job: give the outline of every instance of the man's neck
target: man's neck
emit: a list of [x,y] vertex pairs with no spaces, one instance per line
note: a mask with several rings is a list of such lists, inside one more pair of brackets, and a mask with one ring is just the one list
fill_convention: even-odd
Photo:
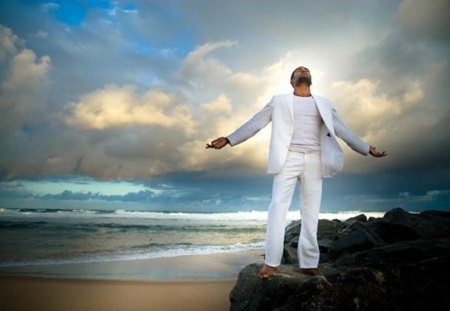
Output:
[[303,85],[298,86],[294,88],[294,95],[304,97],[312,96],[311,95],[309,86],[305,85],[301,84]]

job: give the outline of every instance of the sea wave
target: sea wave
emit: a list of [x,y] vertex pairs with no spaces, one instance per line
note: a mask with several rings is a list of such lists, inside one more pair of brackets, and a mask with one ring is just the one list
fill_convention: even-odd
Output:
[[[27,217],[38,216],[61,217],[68,217],[91,218],[100,217],[150,219],[187,220],[208,221],[212,220],[233,221],[251,221],[262,222],[267,220],[267,211],[255,211],[221,212],[183,212],[161,211],[149,211],[127,210],[122,209],[118,210],[82,209],[36,209],[30,208],[10,209],[6,208],[1,210],[1,217],[12,216],[22,216]],[[369,211],[354,210],[350,211],[328,212],[320,212],[319,219],[336,219],[343,220],[363,213],[368,217],[381,217],[386,213],[383,211]],[[300,219],[300,210],[293,210],[288,212],[288,220]]]
[[77,223],[73,224],[67,223],[54,223],[46,221],[0,221],[0,229],[18,230],[35,229],[51,231],[68,231],[91,232],[103,229],[108,229],[114,231],[128,232],[132,231],[159,232],[171,232],[175,231],[186,232],[219,232],[246,233],[250,233],[264,230],[263,226],[254,226],[250,227],[246,226],[231,225],[227,225],[211,223],[207,225],[189,224],[182,223],[176,224],[172,223],[152,224],[134,224],[112,223]]
[[74,258],[58,259],[39,259],[24,261],[4,262],[0,263],[0,267],[26,266],[37,265],[71,264],[105,262],[151,259],[173,257],[193,255],[203,255],[212,254],[229,253],[252,250],[264,248],[264,241],[256,241],[258,242],[246,243],[239,243],[224,245],[193,245],[189,243],[185,243],[169,247],[171,248],[158,249],[149,251],[145,249],[137,251],[117,253],[87,254]]

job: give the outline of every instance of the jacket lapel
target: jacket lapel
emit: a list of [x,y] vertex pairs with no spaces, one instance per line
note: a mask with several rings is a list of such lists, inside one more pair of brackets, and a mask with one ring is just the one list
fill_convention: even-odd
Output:
[[332,120],[332,113],[330,108],[320,97],[316,97],[312,96],[316,103],[316,105],[318,109],[322,119],[324,122],[328,130],[335,136],[334,128]]
[[289,94],[287,98],[288,108],[293,124],[294,122],[294,109],[293,105],[294,101],[294,96],[293,94]]

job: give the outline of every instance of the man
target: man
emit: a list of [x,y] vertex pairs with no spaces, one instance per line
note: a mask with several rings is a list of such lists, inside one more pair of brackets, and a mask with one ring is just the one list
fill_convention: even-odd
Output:
[[300,66],[293,71],[290,82],[294,89],[293,94],[274,95],[267,105],[239,128],[226,137],[220,137],[207,144],[206,148],[220,149],[227,145],[234,146],[243,142],[253,136],[271,121],[272,126],[267,173],[274,175],[272,190],[272,197],[268,213],[268,220],[265,244],[265,263],[259,272],[259,276],[264,279],[268,278],[280,265],[283,253],[284,235],[287,214],[298,179],[300,183],[300,199],[301,229],[297,249],[300,269],[304,274],[317,275],[322,274],[318,267],[320,254],[317,238],[318,217],[320,209],[323,177],[331,177],[343,169],[343,152],[335,138],[340,137],[353,150],[363,155],[370,154],[375,157],[383,157],[387,155],[385,151],[381,152],[377,151],[375,147],[366,143],[349,129],[337,113],[330,101],[324,97],[312,95],[310,89],[312,82],[310,70],[304,66]]

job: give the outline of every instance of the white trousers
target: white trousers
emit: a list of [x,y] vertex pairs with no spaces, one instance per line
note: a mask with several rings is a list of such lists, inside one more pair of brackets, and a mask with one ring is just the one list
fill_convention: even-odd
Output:
[[272,193],[272,199],[268,211],[268,218],[265,245],[265,264],[276,267],[280,265],[283,253],[285,228],[287,224],[287,213],[290,206],[297,181],[300,181],[300,205],[301,227],[297,250],[298,254],[300,268],[313,268],[318,267],[320,253],[317,238],[317,231],[322,189],[322,179],[320,151],[316,152],[297,152],[289,151],[283,168],[278,174],[274,175]]

